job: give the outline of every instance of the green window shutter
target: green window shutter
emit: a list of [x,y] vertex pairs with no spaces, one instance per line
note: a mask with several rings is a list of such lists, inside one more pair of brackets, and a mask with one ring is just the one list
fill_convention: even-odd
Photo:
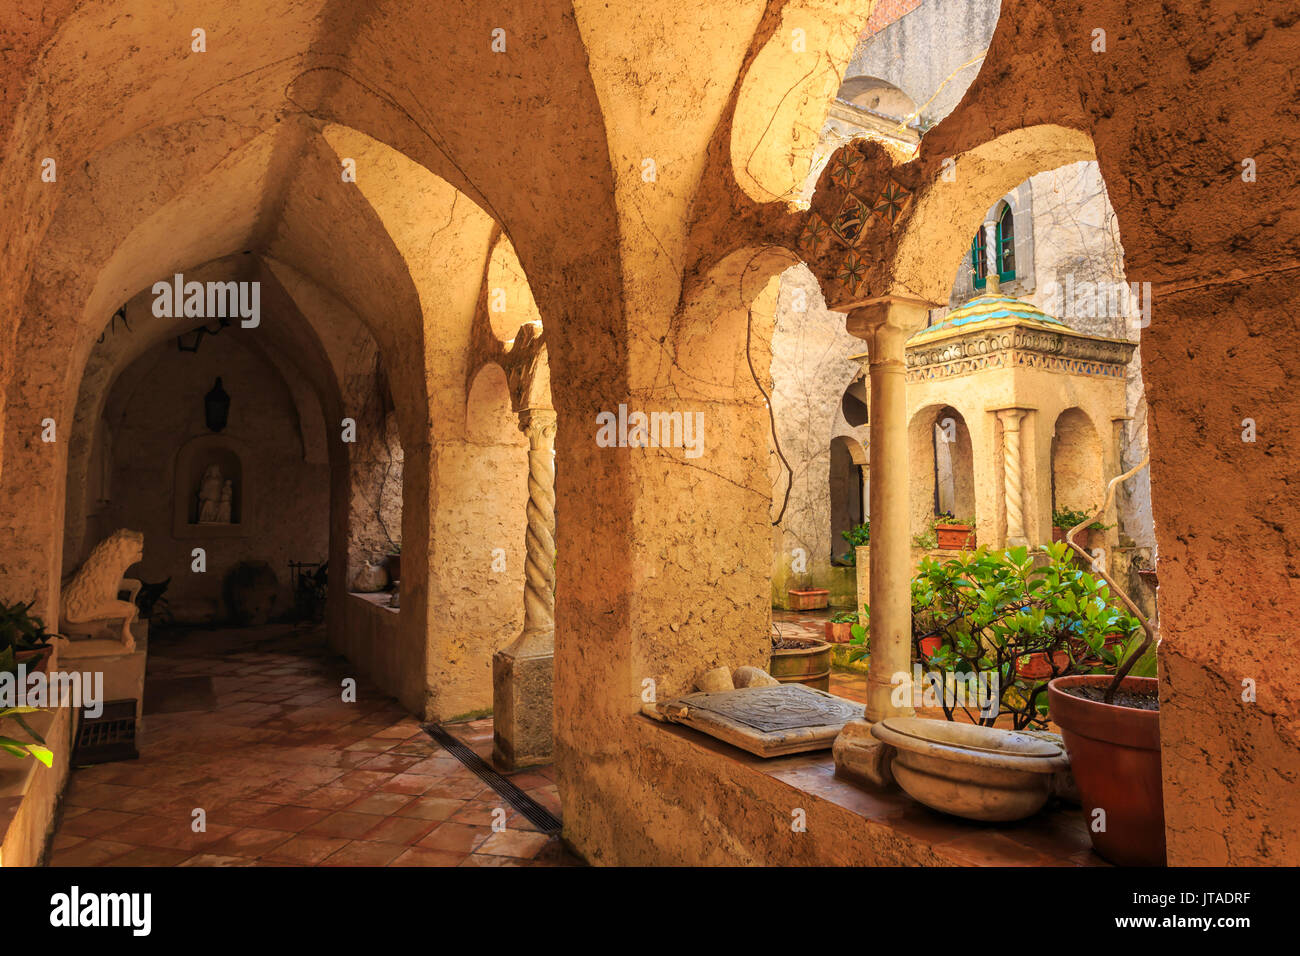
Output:
[[977,232],[972,240],[970,255],[973,281],[973,287],[978,290],[987,287],[987,249],[983,230],[981,227]]
[[1002,212],[996,223],[996,240],[997,260],[1000,282],[1006,282],[1016,278],[1014,223],[1012,211],[1008,205],[1004,205]]

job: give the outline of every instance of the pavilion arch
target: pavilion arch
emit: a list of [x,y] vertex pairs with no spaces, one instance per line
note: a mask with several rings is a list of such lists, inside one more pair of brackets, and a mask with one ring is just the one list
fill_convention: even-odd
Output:
[[860,75],[846,78],[837,92],[837,98],[861,109],[902,121],[907,119],[915,112],[917,105],[912,96],[894,84],[874,76]]
[[911,523],[914,534],[923,533],[936,515],[948,511],[958,520],[969,518],[977,513],[976,476],[971,430],[961,412],[950,405],[928,405],[916,411],[912,416],[909,429]]
[[935,157],[926,157],[935,168],[928,184],[920,190],[903,221],[896,251],[891,264],[889,286],[896,295],[932,303],[946,303],[959,262],[969,253],[970,241],[991,206],[1034,174],[1096,157],[1091,138],[1083,131],[1047,124],[1017,129],[966,150],[955,158],[955,179],[948,183],[942,178]]
[[1103,503],[1106,481],[1102,472],[1103,454],[1101,441],[1096,428],[1086,412],[1077,407],[1065,409],[1056,419],[1050,449],[1052,506],[1054,511],[1066,509],[1093,512]]
[[867,453],[861,441],[845,434],[832,438],[830,450],[829,496],[830,500],[830,543],[832,564],[836,561],[841,553],[850,549],[841,534],[866,521],[869,515],[866,488],[866,473],[864,469],[868,462]]
[[492,333],[502,343],[512,341],[517,330],[524,324],[542,324],[541,316],[524,272],[509,238],[503,232],[497,238],[489,256],[485,279],[486,310]]

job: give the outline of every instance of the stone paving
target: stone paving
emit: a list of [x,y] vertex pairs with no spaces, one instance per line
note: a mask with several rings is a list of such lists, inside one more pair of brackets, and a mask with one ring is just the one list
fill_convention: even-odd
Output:
[[[321,633],[274,626],[255,629],[176,632],[151,636],[145,722],[138,741],[139,759],[73,769],[49,861],[54,866],[502,866],[572,865],[579,863],[557,839],[540,832],[427,735],[398,704],[358,678],[356,703],[341,700],[343,679],[356,676],[348,663],[330,651]],[[550,766],[509,774],[512,782],[558,818],[561,807]],[[483,757],[490,754],[493,728],[489,717],[448,728]],[[204,810],[206,829],[194,832],[195,809]],[[506,828],[493,830],[494,817]]]

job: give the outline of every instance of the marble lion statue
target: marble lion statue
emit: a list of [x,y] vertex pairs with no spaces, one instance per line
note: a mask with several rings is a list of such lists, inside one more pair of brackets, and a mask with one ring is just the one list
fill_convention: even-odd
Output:
[[143,558],[143,533],[120,529],[95,546],[89,557],[61,593],[60,616],[65,632],[94,635],[111,622],[121,621],[121,640],[128,651],[134,650],[134,639],[129,626],[138,616],[138,609],[133,601],[124,601],[117,598],[120,591],[129,590],[133,597],[141,582],[123,577],[125,570]]

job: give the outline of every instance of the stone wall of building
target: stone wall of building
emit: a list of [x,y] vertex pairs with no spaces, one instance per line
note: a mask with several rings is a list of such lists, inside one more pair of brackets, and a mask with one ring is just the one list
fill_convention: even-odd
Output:
[[[166,598],[178,621],[224,621],[230,614],[223,597],[223,580],[232,567],[240,561],[265,561],[280,581],[276,611],[286,611],[293,605],[289,561],[324,561],[328,553],[329,465],[306,462],[297,412],[282,378],[271,365],[236,339],[237,329],[204,340],[196,353],[179,352],[173,340],[154,347],[123,371],[109,396],[109,424],[113,437],[113,464],[110,502],[96,520],[107,530],[125,526],[145,533],[144,561],[131,572],[147,582],[172,577]],[[174,526],[177,451],[190,439],[209,433],[204,420],[204,397],[219,375],[231,400],[228,424],[220,434],[243,448],[241,536],[233,537],[190,530],[178,535]],[[207,572],[192,572],[192,548],[205,549]]]

